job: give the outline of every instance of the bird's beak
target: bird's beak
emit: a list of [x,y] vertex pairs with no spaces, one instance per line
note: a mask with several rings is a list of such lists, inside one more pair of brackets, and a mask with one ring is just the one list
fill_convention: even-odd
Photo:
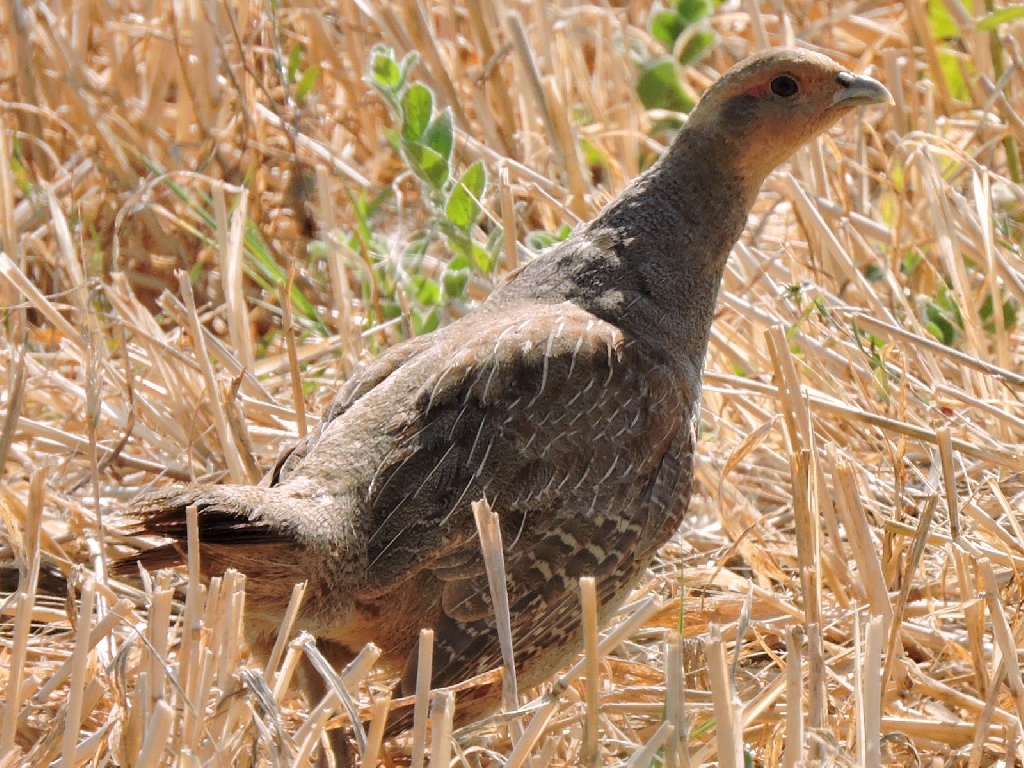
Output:
[[892,104],[893,100],[891,95],[884,85],[871,77],[844,72],[839,77],[839,82],[843,87],[834,95],[833,106],[861,106],[873,104]]

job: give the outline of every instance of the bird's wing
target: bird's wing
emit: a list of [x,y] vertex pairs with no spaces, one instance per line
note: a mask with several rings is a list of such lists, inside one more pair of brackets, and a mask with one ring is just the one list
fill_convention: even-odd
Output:
[[352,405],[426,348],[434,341],[431,334],[421,336],[406,340],[390,348],[353,373],[332,400],[328,408],[315,428],[299,441],[285,448],[278,457],[274,467],[269,471],[260,484],[264,486],[275,486],[284,481],[295,467],[319,442],[325,429],[336,419],[343,415]]
[[[439,667],[434,680],[450,682],[471,671],[469,663],[492,657],[498,648],[489,629],[493,616],[471,508],[471,502],[485,498],[499,515],[505,548],[510,603],[518,616],[572,615],[579,600],[573,585],[582,574],[613,578],[636,572],[650,552],[637,549],[649,540],[661,544],[667,526],[676,524],[686,505],[679,485],[688,477],[692,443],[692,417],[700,382],[690,382],[615,327],[568,303],[481,316],[477,333],[463,333],[460,348],[446,347],[394,375],[419,381],[417,392],[367,490],[369,580],[361,597],[373,600],[426,572],[443,583],[441,606],[444,616],[437,638]],[[513,630],[525,639],[533,630],[522,623]],[[384,405],[390,393],[379,391]]]
[[[579,649],[581,601],[578,585],[580,576],[596,578],[602,621],[620,604],[661,544],[676,529],[687,507],[692,480],[691,466],[695,440],[692,419],[687,418],[677,430],[653,431],[651,450],[658,458],[628,471],[619,482],[595,482],[591,496],[566,500],[565,505],[535,511],[532,529],[527,514],[517,540],[505,536],[506,586],[516,663],[525,686],[537,684],[570,659],[556,654],[544,660],[540,670],[533,666],[534,658],[554,648],[564,648],[571,657]],[[435,628],[433,685],[451,685],[502,664],[495,616],[477,542],[473,541],[462,551],[466,561],[461,570],[434,571],[445,582],[442,594],[443,617]],[[407,690],[414,685],[412,658],[402,682]],[[593,475],[606,473],[607,461]]]

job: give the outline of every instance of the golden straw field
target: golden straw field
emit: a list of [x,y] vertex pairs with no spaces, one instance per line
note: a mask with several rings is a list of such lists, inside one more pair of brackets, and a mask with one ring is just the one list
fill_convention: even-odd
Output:
[[[363,764],[430,766],[1009,766],[1024,765],[1024,317],[1024,9],[1006,0],[682,0],[655,6],[638,0],[401,0],[10,2],[0,13],[0,766],[307,766],[317,759],[326,729],[363,719]],[[256,483],[284,447],[309,431],[347,375],[390,345],[463,316],[509,271],[596,213],[664,150],[695,99],[734,62],[774,44],[807,46],[886,83],[895,104],[858,110],[769,178],[725,274],[708,357],[695,489],[689,519],[615,619],[559,679],[522,695],[519,709],[453,730],[449,696],[421,691],[418,701],[390,702],[371,649],[333,678],[337,691],[309,703],[288,688],[299,658],[318,651],[287,624],[266,670],[251,664],[241,634],[245,578],[233,572],[205,587],[182,569],[126,578],[111,576],[112,562],[138,544],[123,511],[140,492],[184,481]],[[388,706],[417,706],[417,729],[394,740],[381,739]]]

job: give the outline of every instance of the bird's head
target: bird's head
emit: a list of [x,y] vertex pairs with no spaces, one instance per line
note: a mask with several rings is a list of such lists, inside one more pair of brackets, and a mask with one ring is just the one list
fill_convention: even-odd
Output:
[[841,117],[857,107],[891,102],[891,96],[883,85],[870,77],[854,74],[826,56],[805,50],[791,49],[771,49],[740,62],[712,85],[691,114],[687,129],[708,132],[726,156],[716,159],[730,164],[735,171],[758,185],[778,165],[805,143],[827,129]]

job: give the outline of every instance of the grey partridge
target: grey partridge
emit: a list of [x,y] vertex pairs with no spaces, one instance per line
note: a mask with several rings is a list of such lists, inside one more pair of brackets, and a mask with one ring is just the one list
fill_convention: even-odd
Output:
[[[603,622],[638,582],[661,545],[676,531],[689,502],[704,360],[721,276],[765,177],[792,153],[856,107],[889,101],[885,87],[817,53],[773,49],[739,63],[708,90],[665,155],[587,225],[510,275],[474,313],[435,332],[398,344],[351,376],[314,431],[283,457],[259,487],[207,486],[165,489],[133,504],[140,531],[172,540],[127,558],[120,567],[176,565],[182,561],[186,505],[198,505],[202,573],[208,578],[233,567],[248,575],[246,637],[257,655],[268,652],[295,583],[309,582],[297,626],[315,635],[328,657],[341,665],[371,640],[383,649],[382,665],[401,676],[401,692],[413,690],[418,632],[426,626],[436,632],[433,685],[448,686],[502,663],[471,503],[485,498],[501,518],[516,669],[523,688],[543,682],[581,649],[578,579],[592,574],[597,580]],[[498,705],[496,699],[474,703],[470,716]]]

